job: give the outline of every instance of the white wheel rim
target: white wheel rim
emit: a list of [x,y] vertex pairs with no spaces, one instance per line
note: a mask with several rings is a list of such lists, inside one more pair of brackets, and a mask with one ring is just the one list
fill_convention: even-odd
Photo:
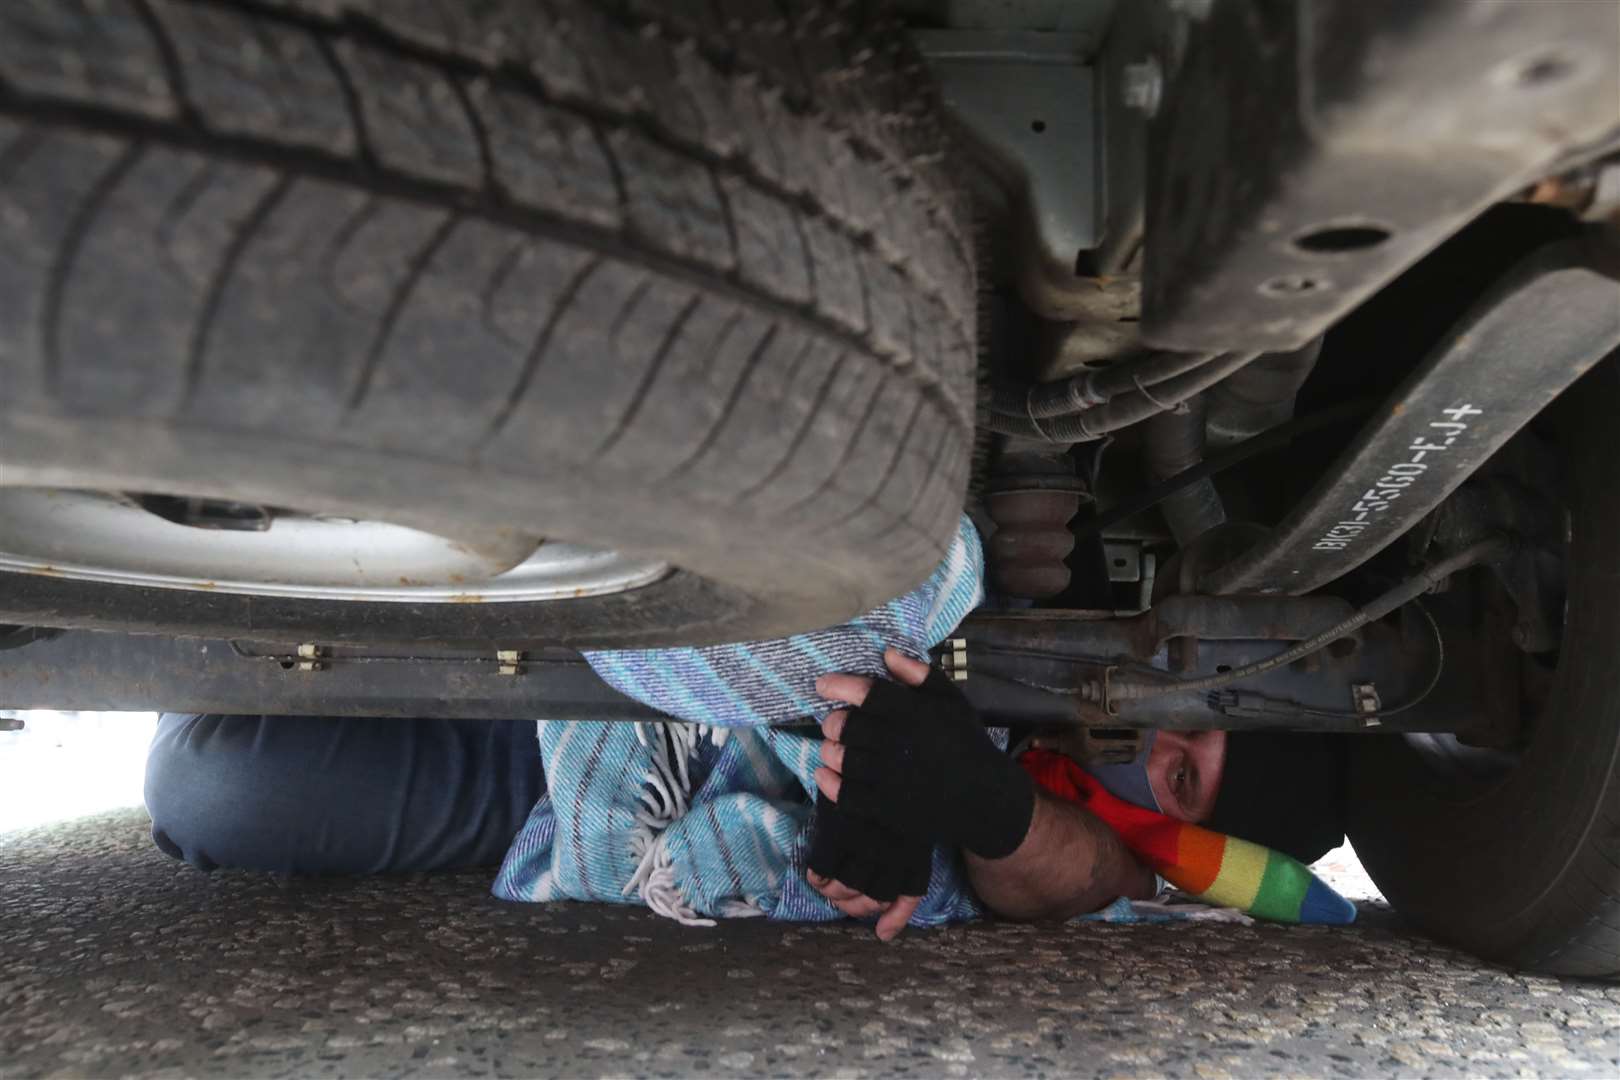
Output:
[[121,495],[74,490],[0,486],[0,570],[120,585],[319,600],[434,603],[534,602],[612,594],[649,585],[670,573],[668,564],[575,544],[509,535],[474,544],[388,523],[277,511],[261,531],[222,530],[175,523]]

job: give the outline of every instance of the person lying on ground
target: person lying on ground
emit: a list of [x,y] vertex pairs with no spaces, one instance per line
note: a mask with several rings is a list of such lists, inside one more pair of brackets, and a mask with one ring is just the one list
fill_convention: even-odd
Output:
[[[486,865],[506,857],[494,891],[507,899],[639,902],[684,921],[743,913],[806,919],[882,914],[881,932],[891,937],[907,907],[921,926],[992,912],[1019,918],[1057,917],[1153,890],[1153,879],[1085,809],[1037,795],[1020,766],[1002,752],[950,686],[931,686],[918,659],[979,602],[982,565],[977,535],[965,520],[947,558],[925,586],[848,625],[773,643],[586,655],[615,687],[663,711],[708,725],[239,716],[164,716],[148,762],[147,798],[157,846],[200,867],[227,866],[295,873],[384,873]],[[1308,860],[1337,844],[1343,830],[1331,757],[1252,736],[1160,732],[1135,763],[1095,769],[1104,787],[1125,801],[1187,822],[1201,819]],[[855,707],[824,718],[824,745],[783,724],[839,700]],[[881,682],[884,642],[904,644],[911,657],[887,663],[902,683]],[[916,877],[931,865],[937,890],[932,905],[899,904],[929,883]],[[861,665],[855,674],[835,675],[841,657]],[[736,841],[759,857],[738,865]],[[815,702],[816,675],[824,675],[824,701]]]

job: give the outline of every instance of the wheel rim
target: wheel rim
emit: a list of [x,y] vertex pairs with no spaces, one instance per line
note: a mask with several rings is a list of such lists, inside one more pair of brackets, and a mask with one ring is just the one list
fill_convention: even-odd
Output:
[[614,551],[507,533],[471,539],[445,537],[394,524],[214,503],[217,513],[207,524],[185,523],[151,508],[159,503],[142,497],[77,490],[0,487],[0,570],[120,585],[319,600],[415,603],[518,603],[605,595],[642,587],[664,578],[671,570],[667,563],[630,557]]

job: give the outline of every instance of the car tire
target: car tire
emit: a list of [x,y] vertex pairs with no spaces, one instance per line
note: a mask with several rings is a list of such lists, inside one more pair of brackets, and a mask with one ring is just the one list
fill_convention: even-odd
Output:
[[1357,736],[1351,771],[1351,842],[1370,875],[1399,913],[1435,937],[1520,968],[1554,975],[1620,977],[1620,665],[1613,659],[1620,644],[1620,575],[1613,560],[1620,547],[1620,504],[1613,485],[1612,417],[1620,401],[1620,357],[1614,357],[1589,373],[1556,404],[1554,428],[1562,448],[1564,497],[1571,524],[1568,598],[1561,648],[1549,695],[1510,771],[1481,780],[1442,777],[1410,738]]
[[677,570],[659,583],[608,596],[505,604],[371,603],[231,595],[11,573],[0,575],[0,623],[329,641],[535,641],[597,646],[737,640],[829,625],[918,585],[951,542],[970,470],[976,393],[975,289],[971,238],[928,78],[882,5],[836,0],[747,5],[535,0],[27,0],[0,5],[0,483],[177,494],[384,520],[444,533],[509,529],[665,560]]

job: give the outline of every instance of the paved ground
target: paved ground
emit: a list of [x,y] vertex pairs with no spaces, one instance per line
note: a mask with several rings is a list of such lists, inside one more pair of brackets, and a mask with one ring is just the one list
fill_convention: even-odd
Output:
[[858,927],[788,928],[753,922],[691,930],[622,908],[506,906],[485,895],[486,875],[289,883],[261,875],[197,872],[162,856],[146,842],[144,814],[132,810],[0,838],[0,1076],[138,1074],[183,1075],[753,1075],[989,1076],[1526,1075],[1620,1075],[1620,987],[1514,976],[1398,933],[1376,910],[1352,931],[1218,926],[1033,928],[990,924],[909,935],[885,948]]

